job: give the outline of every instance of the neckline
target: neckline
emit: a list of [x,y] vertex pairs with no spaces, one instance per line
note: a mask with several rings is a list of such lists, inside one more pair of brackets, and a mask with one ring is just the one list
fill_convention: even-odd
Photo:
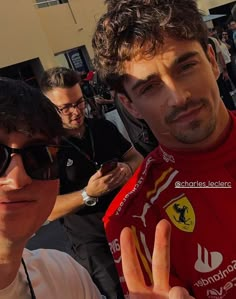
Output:
[[[19,280],[19,274],[20,276],[19,269],[18,271],[15,278],[14,279],[8,286],[3,289],[0,290],[0,297],[8,294],[8,292],[14,292],[17,284],[18,278]],[[21,261],[21,263],[23,267],[25,275],[26,275],[27,283],[30,291],[31,299],[36,299],[36,296],[31,282],[30,277],[28,272],[27,267],[23,258],[22,256]]]
[[222,156],[232,153],[236,150],[236,118],[233,113],[229,113],[231,120],[216,142],[210,147],[206,149],[202,150],[182,150],[170,149],[160,144],[155,152],[166,162],[171,164],[175,167],[182,168],[186,169],[195,167],[200,168],[207,168],[211,165],[217,165],[222,162]]

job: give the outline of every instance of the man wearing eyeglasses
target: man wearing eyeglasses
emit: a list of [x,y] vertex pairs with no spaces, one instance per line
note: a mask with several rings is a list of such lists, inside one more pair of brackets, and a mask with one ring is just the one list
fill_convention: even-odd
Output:
[[57,157],[59,137],[63,131],[61,121],[53,106],[41,92],[20,81],[16,81],[6,78],[0,78],[0,299],[55,299],[102,298],[86,270],[77,263],[68,255],[59,251],[42,249],[31,251],[24,249],[27,241],[40,227],[46,220],[54,205],[59,186]]
[[65,130],[65,135],[62,143],[67,147],[60,152],[60,194],[57,199],[49,220],[54,220],[63,217],[64,226],[72,243],[72,250],[77,261],[87,268],[92,278],[105,298],[122,299],[123,295],[114,263],[105,235],[102,219],[106,210],[121,186],[125,184],[142,160],[142,157],[119,132],[113,124],[106,120],[86,119],[84,114],[86,104],[79,83],[79,78],[77,72],[63,67],[56,67],[44,72],[41,81],[41,89],[54,105],[62,120]]

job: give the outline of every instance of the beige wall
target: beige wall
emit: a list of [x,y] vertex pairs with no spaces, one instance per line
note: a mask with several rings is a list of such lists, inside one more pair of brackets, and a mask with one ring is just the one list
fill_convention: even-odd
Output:
[[197,2],[198,4],[198,8],[204,12],[205,14],[209,14],[208,6],[205,0],[198,0]]
[[227,4],[236,1],[234,0],[197,0],[199,8],[206,11],[207,13],[207,10],[215,7]]
[[68,4],[56,5],[44,8],[36,9],[39,18],[44,32],[49,42],[53,52],[57,53],[73,48],[77,47],[81,44],[80,41],[80,34],[78,26],[75,21],[72,14]]
[[104,0],[96,0],[96,5],[94,5],[94,0],[69,0],[69,2],[61,5],[56,5],[49,7],[45,8],[37,9],[37,13],[40,19],[43,28],[49,40],[54,53],[57,53],[83,45],[85,45],[91,57],[93,56],[93,53],[91,45],[91,41],[96,22],[101,15],[105,11]]
[[82,29],[79,33],[81,44],[81,45],[85,45],[88,51],[91,58],[93,57],[93,52],[92,48],[91,43],[92,36],[95,29],[96,22],[105,11],[106,8],[104,4],[104,0],[69,0],[70,6],[74,14],[74,16],[78,23],[78,28]]
[[42,8],[38,8],[34,0],[8,0],[6,1],[0,1],[0,37],[1,43],[0,68],[39,57],[44,68],[48,68],[58,64],[58,60],[53,55],[63,52],[70,49],[85,45],[91,58],[93,58],[93,53],[91,45],[91,40],[97,18],[105,11],[104,0],[96,0],[96,5],[94,5],[94,0],[69,0],[69,3]]
[[[38,8],[35,4],[35,0],[9,0],[5,1],[0,1],[0,36],[1,44],[0,67],[3,67],[39,57],[42,63],[44,68],[48,68],[58,64],[59,60],[54,57],[54,55],[79,46],[85,45],[91,58],[93,58],[93,51],[91,45],[91,41],[97,20],[105,12],[104,0],[69,0],[69,3],[42,8]],[[208,13],[210,8],[229,3],[234,1],[226,0],[198,0],[198,5],[200,9]]]
[[54,65],[54,56],[49,43],[43,31],[42,30],[40,22],[36,15],[35,10],[32,4],[32,0],[9,0],[0,2],[0,36],[1,44],[0,67],[3,67],[31,59],[39,57],[44,67],[49,67]]

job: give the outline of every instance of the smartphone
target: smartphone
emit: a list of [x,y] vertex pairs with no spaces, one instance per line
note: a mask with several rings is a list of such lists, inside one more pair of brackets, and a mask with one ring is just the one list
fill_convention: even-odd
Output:
[[107,161],[102,164],[101,165],[100,172],[101,170],[102,175],[104,175],[111,171],[117,167],[118,161],[115,159]]

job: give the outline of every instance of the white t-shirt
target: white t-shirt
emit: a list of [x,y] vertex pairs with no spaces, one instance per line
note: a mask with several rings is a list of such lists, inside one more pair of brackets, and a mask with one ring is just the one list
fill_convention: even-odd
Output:
[[226,45],[222,42],[220,43],[219,44],[220,48],[226,64],[230,63],[231,61],[231,55]]
[[[71,257],[65,253],[56,250],[42,249],[31,251],[25,249],[23,253],[23,257],[26,264],[30,279],[37,299],[101,299],[101,296],[98,290],[92,281],[86,269],[80,265]],[[31,299],[30,290],[22,263],[14,281],[6,288],[0,291],[0,299]]]
[[219,57],[219,53],[221,53],[223,55],[221,50],[220,45],[217,39],[213,37],[209,37],[214,43],[215,44],[216,56],[217,63],[221,74],[223,71],[223,66]]

